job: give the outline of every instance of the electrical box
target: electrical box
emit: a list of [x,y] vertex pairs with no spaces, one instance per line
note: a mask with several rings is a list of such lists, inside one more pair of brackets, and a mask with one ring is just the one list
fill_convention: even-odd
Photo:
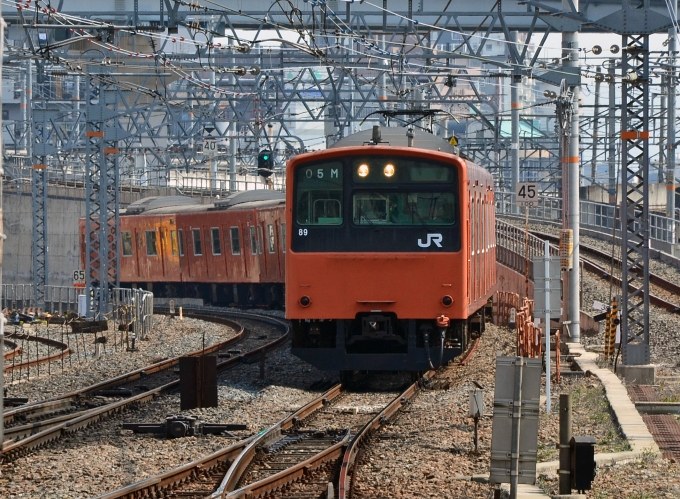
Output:
[[570,442],[571,464],[572,489],[579,491],[591,490],[591,483],[594,479],[596,474],[596,465],[594,457],[595,453],[595,438],[586,436],[573,436]]

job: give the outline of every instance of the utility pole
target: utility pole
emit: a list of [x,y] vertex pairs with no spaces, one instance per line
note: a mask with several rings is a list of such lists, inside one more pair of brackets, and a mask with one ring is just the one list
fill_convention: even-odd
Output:
[[[563,204],[563,228],[573,230],[573,258],[575,263],[572,270],[565,272],[565,298],[566,320],[570,322],[570,342],[580,342],[580,265],[579,226],[580,220],[579,179],[580,175],[579,106],[579,85],[569,85],[569,89],[572,94],[571,117],[570,130],[568,136],[568,144],[562,158],[563,186],[565,197]],[[562,55],[564,68],[579,68],[579,47],[578,32],[562,32]],[[573,7],[578,11],[579,5],[578,0],[562,0],[562,9],[568,13]]]

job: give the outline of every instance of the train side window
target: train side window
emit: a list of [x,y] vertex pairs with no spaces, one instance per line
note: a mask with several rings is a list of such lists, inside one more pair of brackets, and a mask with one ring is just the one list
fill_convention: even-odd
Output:
[[254,226],[251,226],[250,229],[251,249],[252,254],[255,255],[257,254],[257,244],[256,231]]
[[132,235],[130,231],[121,231],[122,247],[122,256],[132,256],[133,252]]
[[281,227],[281,239],[280,237],[282,248],[282,252],[285,253],[286,251],[286,224],[282,222]]
[[193,239],[194,256],[201,256],[202,254],[201,234],[200,229],[196,228],[192,229],[191,228]]
[[231,243],[231,247],[232,255],[241,255],[240,240],[239,231],[238,227],[230,227]]
[[262,227],[258,225],[257,230],[257,243],[258,253],[262,255],[263,249],[262,251],[263,240]]
[[146,239],[146,244],[147,256],[158,256],[157,245],[157,235],[155,230],[145,231]]
[[267,229],[268,233],[269,253],[274,253],[276,248],[275,241],[275,233],[273,224],[268,224]]
[[184,256],[185,252],[184,251],[184,245],[183,230],[179,228],[178,233],[179,253],[180,256]]
[[221,255],[220,233],[219,228],[211,228],[212,250],[213,255]]
[[177,232],[176,230],[171,230],[170,233],[170,238],[171,250],[172,256],[178,256]]

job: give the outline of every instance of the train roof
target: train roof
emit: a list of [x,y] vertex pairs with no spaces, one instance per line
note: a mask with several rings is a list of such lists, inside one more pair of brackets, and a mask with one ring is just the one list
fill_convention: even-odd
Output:
[[152,210],[169,207],[173,208],[191,206],[199,204],[197,200],[186,196],[153,196],[138,200],[130,204],[126,209],[125,214],[138,214]]
[[236,192],[221,200],[216,201],[214,205],[214,209],[226,209],[240,204],[256,202],[277,201],[285,201],[285,193],[280,191],[265,189],[257,189],[255,190]]
[[260,190],[237,192],[231,194],[222,200],[218,200],[213,204],[201,204],[195,199],[183,196],[148,197],[137,201],[128,206],[124,214],[129,215],[160,215],[180,213],[195,213],[215,210],[244,209],[259,208],[281,204],[285,202],[285,194],[279,191],[267,190]]
[[[459,149],[444,139],[422,130],[413,129],[413,147],[423,149],[439,151],[455,155],[459,155]],[[408,147],[407,128],[401,127],[381,127],[381,140],[380,145],[385,145],[403,147]],[[373,136],[373,129],[360,131],[342,139],[330,146],[329,148],[352,147],[367,145],[371,143]]]

